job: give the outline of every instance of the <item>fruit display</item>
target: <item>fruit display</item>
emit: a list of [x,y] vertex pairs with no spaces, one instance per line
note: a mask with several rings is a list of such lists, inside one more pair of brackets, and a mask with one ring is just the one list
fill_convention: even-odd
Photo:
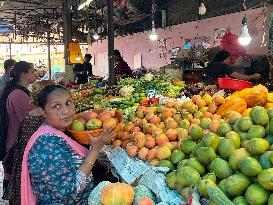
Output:
[[[122,127],[111,142],[112,148],[123,148],[130,157],[144,161],[152,166],[168,168],[165,178],[166,183],[170,189],[175,190],[185,199],[189,199],[194,190],[198,190],[202,198],[209,199],[209,205],[217,204],[222,205],[232,204],[237,205],[249,204],[254,205],[273,204],[273,95],[264,86],[260,85],[233,93],[221,91],[217,94],[204,91],[204,84],[185,86],[184,83],[169,76],[149,73],[139,79],[126,78],[119,81],[111,90],[111,97],[106,88],[94,88],[93,86],[71,89],[71,93],[78,113],[69,130],[75,139],[84,144],[90,144],[86,132],[97,136],[101,133],[101,129],[105,127],[109,128],[118,124],[123,123]],[[118,183],[109,185],[101,191],[100,200],[102,204],[157,204],[156,198],[151,192],[140,185],[136,187],[127,184]],[[149,89],[154,90],[159,102],[150,103],[147,97]],[[86,112],[81,111],[101,108],[100,113],[95,110]]]
[[68,131],[69,131],[72,136],[73,137],[78,141],[83,144],[89,145],[87,144],[91,143],[89,141],[88,133],[94,137],[98,137],[100,133],[101,133],[103,128],[108,129],[113,128],[111,127],[117,126],[116,131],[118,132],[119,127],[118,125],[123,122],[123,115],[119,112],[115,110],[90,110],[92,111],[88,111],[77,114],[70,127]]
[[121,93],[127,95],[125,96],[129,96],[136,93],[139,94],[145,94],[148,89],[152,88],[156,88],[159,94],[162,95],[170,97],[177,97],[184,88],[184,84],[182,81],[176,80],[171,76],[170,75],[154,74],[148,73],[143,77],[139,79],[128,78],[122,79],[118,82],[115,89],[117,93]]
[[106,90],[105,88],[96,88],[91,85],[85,85],[78,88],[69,90],[71,94],[72,98],[76,108],[76,112],[78,113],[95,108],[95,104],[101,102],[101,100],[105,98]]
[[[176,102],[166,102],[166,104],[155,107],[147,107],[141,106],[131,115],[130,120],[116,136],[113,146],[125,149],[130,157],[135,157],[148,162],[153,166],[168,167],[169,171],[166,177],[166,182],[170,188],[178,191],[184,198],[188,198],[188,193],[195,185],[203,198],[207,198],[211,200],[210,204],[248,204],[252,205],[265,204],[271,204],[273,187],[272,183],[273,177],[273,108],[266,108],[269,97],[266,87],[260,86],[237,92],[226,98],[218,96],[214,98],[207,94],[203,96],[195,95],[188,101],[182,103]],[[257,90],[263,93],[258,97],[254,97]]]

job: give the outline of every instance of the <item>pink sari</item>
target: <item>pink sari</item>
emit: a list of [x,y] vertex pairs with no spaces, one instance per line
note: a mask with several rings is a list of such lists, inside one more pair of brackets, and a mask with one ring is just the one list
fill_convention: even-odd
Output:
[[64,134],[64,133],[51,127],[51,126],[46,125],[41,127],[33,134],[33,135],[30,139],[25,149],[22,163],[21,182],[21,205],[36,205],[36,197],[33,192],[33,190],[31,184],[30,176],[28,166],[28,159],[30,150],[38,138],[43,135],[47,133],[50,133],[55,134],[63,138],[75,151],[80,157],[84,158],[88,152],[88,150],[84,147]]

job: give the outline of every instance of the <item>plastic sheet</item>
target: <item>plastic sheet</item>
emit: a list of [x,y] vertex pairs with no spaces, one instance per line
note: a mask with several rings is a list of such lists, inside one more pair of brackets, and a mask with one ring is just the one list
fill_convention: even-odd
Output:
[[169,189],[165,181],[165,176],[169,168],[159,167],[153,167],[149,164],[137,159],[129,157],[124,149],[118,148],[114,149],[110,146],[104,148],[104,152],[108,157],[112,166],[116,172],[126,183],[130,184],[134,184],[143,185],[152,190],[157,197],[160,202],[166,202],[170,205],[177,205],[180,203],[185,203],[185,201],[180,195],[180,194],[173,190]]

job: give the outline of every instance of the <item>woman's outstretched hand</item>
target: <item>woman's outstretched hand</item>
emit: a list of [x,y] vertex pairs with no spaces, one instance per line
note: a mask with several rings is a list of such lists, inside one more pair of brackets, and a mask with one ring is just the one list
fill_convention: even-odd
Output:
[[98,150],[98,151],[102,149],[102,148],[106,143],[107,142],[115,135],[115,130],[116,126],[115,126],[110,129],[103,129],[102,133],[97,137],[93,137],[93,136],[89,134],[88,136],[89,136],[90,143],[92,147],[92,149],[97,150]]

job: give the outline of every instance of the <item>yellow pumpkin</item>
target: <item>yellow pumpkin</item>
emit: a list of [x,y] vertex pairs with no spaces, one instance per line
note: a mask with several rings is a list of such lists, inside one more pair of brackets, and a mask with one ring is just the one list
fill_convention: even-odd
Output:
[[132,186],[128,184],[124,183],[112,183],[107,186],[101,191],[100,198],[102,204],[105,205],[130,205],[133,203],[134,197],[134,190]]
[[251,108],[246,109],[242,114],[242,117],[248,117],[251,110]]
[[222,105],[217,109],[217,114],[223,117],[224,117],[225,114],[231,111],[235,111],[241,114],[242,113],[247,109],[247,104],[244,99],[243,99],[239,97],[235,97],[228,100]]
[[268,89],[262,85],[259,85],[252,88],[249,88],[242,90],[239,94],[242,99],[244,99],[250,109],[251,108],[257,106],[262,106],[266,105],[268,97]]
[[273,93],[268,93],[268,101],[269,103],[273,103]]
[[265,106],[266,109],[273,108],[273,103],[267,103]]

